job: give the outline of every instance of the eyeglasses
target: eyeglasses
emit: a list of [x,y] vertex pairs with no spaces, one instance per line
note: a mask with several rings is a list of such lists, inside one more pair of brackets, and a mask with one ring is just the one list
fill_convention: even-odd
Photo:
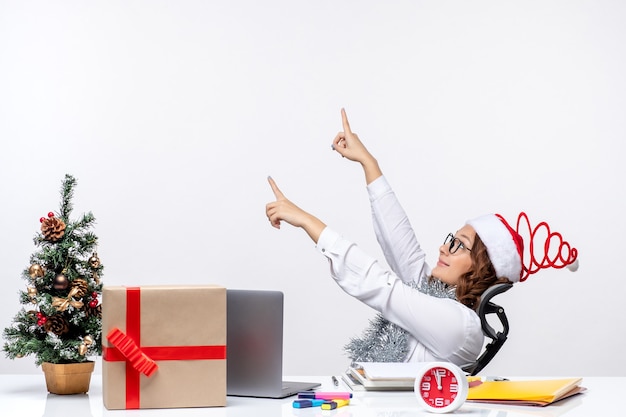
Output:
[[451,254],[455,254],[460,248],[465,249],[471,252],[471,249],[465,246],[463,242],[462,242],[451,233],[449,233],[446,238],[444,242],[444,245],[449,245],[449,253]]

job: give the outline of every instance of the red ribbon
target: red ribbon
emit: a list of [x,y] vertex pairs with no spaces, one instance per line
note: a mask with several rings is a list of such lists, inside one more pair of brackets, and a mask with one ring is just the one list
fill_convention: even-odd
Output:
[[141,347],[140,342],[140,323],[141,301],[139,287],[128,287],[126,293],[127,310],[126,323],[126,334],[114,327],[106,337],[115,347],[103,347],[103,361],[126,361],[126,409],[140,409],[140,372],[149,377],[159,368],[155,361],[160,360],[197,360],[226,359],[226,345],[194,346],[171,346]]

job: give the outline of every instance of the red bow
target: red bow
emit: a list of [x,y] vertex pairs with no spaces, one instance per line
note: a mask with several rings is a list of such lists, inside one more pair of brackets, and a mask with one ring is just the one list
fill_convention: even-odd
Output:
[[152,376],[154,372],[159,368],[156,362],[147,356],[132,339],[117,328],[113,328],[107,336],[107,340],[117,348],[119,352],[123,355],[134,369],[142,373],[148,377]]

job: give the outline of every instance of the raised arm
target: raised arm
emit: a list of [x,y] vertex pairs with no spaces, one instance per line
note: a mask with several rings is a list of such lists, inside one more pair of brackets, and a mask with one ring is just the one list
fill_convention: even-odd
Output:
[[405,282],[414,281],[416,282],[430,274],[430,267],[426,264],[425,253],[420,246],[408,217],[385,178],[381,177],[373,183],[368,186],[373,222],[373,227],[379,244],[389,265],[396,274]]
[[352,132],[345,110],[341,108],[343,131],[338,133],[333,141],[333,149],[347,159],[360,163],[364,171],[372,208],[373,225],[376,236],[388,263],[394,272],[404,281],[417,281],[422,276],[430,272],[424,260],[425,256],[417,240],[407,216],[392,190],[384,178],[378,162],[363,144],[356,134]]

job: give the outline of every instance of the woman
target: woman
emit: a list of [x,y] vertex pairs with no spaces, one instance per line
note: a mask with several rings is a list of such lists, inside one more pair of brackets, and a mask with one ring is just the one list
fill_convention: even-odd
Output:
[[[344,291],[380,312],[385,319],[408,331],[408,343],[399,359],[403,361],[449,361],[461,367],[475,362],[483,346],[483,335],[479,318],[476,313],[481,294],[489,287],[499,282],[515,282],[525,279],[521,272],[534,273],[522,266],[523,244],[521,237],[500,216],[491,214],[469,221],[454,234],[449,234],[440,248],[438,262],[431,271],[407,217],[382,173],[377,161],[350,128],[346,113],[341,109],[343,129],[333,140],[332,148],[346,159],[360,163],[364,172],[372,209],[375,232],[391,270],[386,269],[352,242],[345,239],[316,217],[301,209],[286,198],[272,178],[267,178],[277,200],[266,205],[266,214],[272,225],[279,229],[282,221],[303,229],[316,244],[317,250],[330,260],[332,276]],[[577,252],[572,248],[569,258],[558,266],[551,262],[551,266],[561,267],[574,262]]]

